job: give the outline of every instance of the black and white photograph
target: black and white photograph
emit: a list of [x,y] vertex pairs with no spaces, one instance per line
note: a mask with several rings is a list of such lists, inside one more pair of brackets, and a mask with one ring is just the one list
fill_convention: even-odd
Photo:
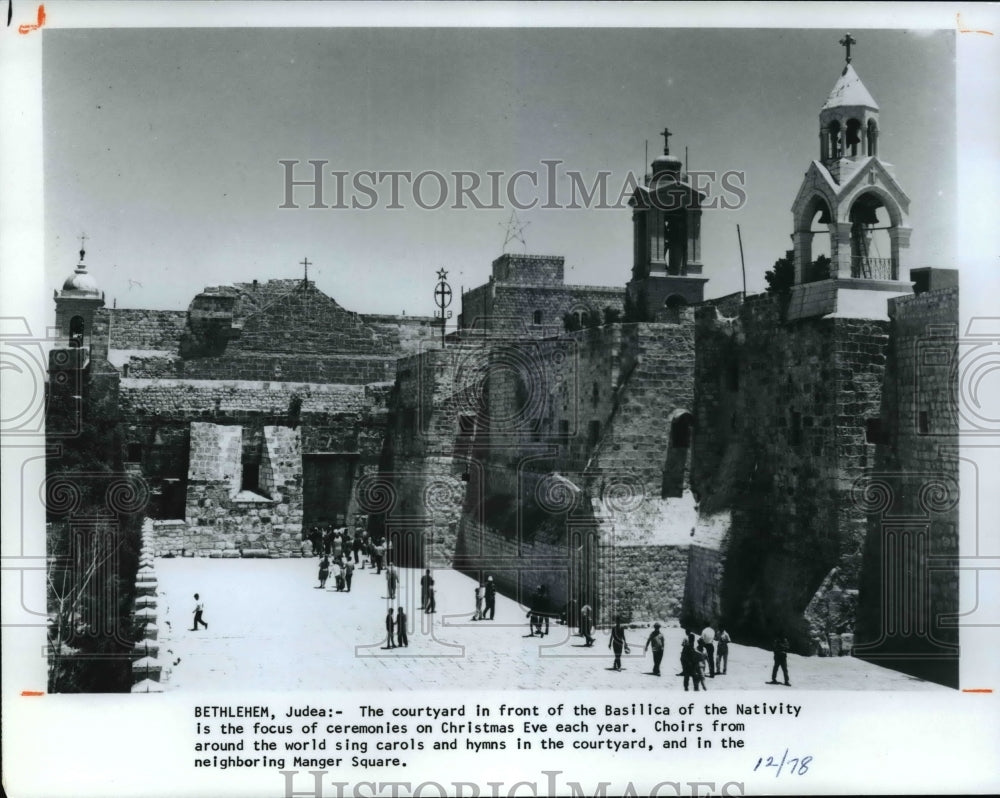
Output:
[[2,278],[4,633],[4,783],[9,795],[466,795],[994,792],[997,782],[996,644],[1000,590],[995,498],[999,323],[994,313],[997,120],[995,8],[900,5],[872,17],[830,5],[762,4],[756,8],[585,4],[93,4],[12,4],[5,41]]

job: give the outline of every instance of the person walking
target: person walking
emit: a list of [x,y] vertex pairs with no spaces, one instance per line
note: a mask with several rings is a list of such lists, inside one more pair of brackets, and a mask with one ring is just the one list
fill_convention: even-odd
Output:
[[783,674],[784,682],[784,686],[790,686],[787,664],[787,655],[789,647],[788,641],[784,636],[779,634],[776,638],[773,645],[773,666],[770,684],[780,684],[777,680],[777,674],[780,667]]
[[580,631],[585,639],[585,647],[592,647],[596,639],[592,635],[593,624],[591,614],[591,606],[585,605],[581,608],[580,615]]
[[716,675],[726,675],[728,664],[728,647],[731,640],[723,624],[719,624],[719,633],[716,640]]
[[612,629],[609,641],[609,646],[613,651],[614,655],[613,670],[618,671],[622,671],[621,662],[621,656],[624,649],[625,654],[630,654],[630,649],[625,639],[625,632],[619,617]]
[[488,576],[485,588],[485,603],[484,620],[488,614],[488,620],[494,620],[495,616],[496,600],[496,588],[492,576]]
[[386,568],[386,577],[388,596],[390,600],[395,599],[398,576],[394,566],[390,564]]
[[[533,609],[537,622],[537,627],[539,636],[543,636],[549,634],[549,614],[550,608],[549,604],[547,587],[544,585],[539,585],[535,591],[533,599]],[[544,622],[544,632],[541,630]]]
[[420,582],[421,592],[421,609],[425,610],[428,602],[428,588],[433,582],[429,568],[425,570],[425,574],[421,576]]
[[352,545],[354,564],[356,566],[360,564],[360,560],[362,545],[361,533],[356,530]]
[[660,630],[661,628],[660,624],[655,623],[653,629],[646,642],[643,654],[652,647],[653,657],[653,675],[660,676],[660,667],[664,654],[665,644],[664,637]]
[[436,612],[436,600],[434,584],[433,583],[428,588],[428,599],[426,613],[430,614]]
[[387,636],[387,648],[391,649],[395,648],[394,638],[395,620],[393,616],[394,611],[392,607],[389,607],[385,621]]
[[350,592],[354,569],[354,564],[348,559],[344,568],[344,577],[346,592]]
[[344,588],[344,583],[343,566],[340,558],[336,557],[334,561],[334,571],[336,590],[338,592],[342,592]]
[[194,597],[196,604],[195,606],[192,631],[197,631],[200,623],[202,625],[207,629],[209,625],[203,619],[204,604],[200,599],[199,594],[195,593]]
[[397,642],[400,647],[408,647],[407,626],[407,617],[402,606],[399,606],[397,612],[396,618],[397,632]]
[[324,555],[320,561],[318,577],[319,581],[318,589],[324,589],[327,580],[329,576],[329,559]]
[[710,624],[702,630],[701,639],[707,659],[709,673],[708,674],[709,678],[714,678],[715,674],[715,649],[714,642],[716,632]]

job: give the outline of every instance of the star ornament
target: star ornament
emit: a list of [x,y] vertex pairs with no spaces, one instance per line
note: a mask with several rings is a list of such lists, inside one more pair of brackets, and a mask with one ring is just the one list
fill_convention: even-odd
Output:
[[443,268],[437,271],[437,276],[438,274],[438,279],[442,281],[446,280],[448,272]]

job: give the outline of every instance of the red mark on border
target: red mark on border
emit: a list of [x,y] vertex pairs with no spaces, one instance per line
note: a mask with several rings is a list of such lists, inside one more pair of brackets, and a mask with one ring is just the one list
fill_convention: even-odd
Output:
[[44,695],[44,691],[23,690],[21,693],[22,696],[40,696]]
[[40,4],[38,7],[36,24],[25,24],[19,25],[18,30],[19,34],[25,35],[44,26],[46,18],[44,4]]
[[993,693],[993,689],[987,688],[967,688],[962,690],[962,692],[969,693]]
[[963,28],[960,17],[960,13],[956,13],[956,25],[959,33],[975,33],[993,36],[994,35],[992,31],[981,29]]

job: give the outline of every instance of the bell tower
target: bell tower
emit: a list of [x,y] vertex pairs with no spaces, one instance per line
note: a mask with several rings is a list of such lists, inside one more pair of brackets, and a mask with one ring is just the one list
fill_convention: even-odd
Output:
[[104,293],[99,290],[96,280],[88,272],[84,262],[86,253],[84,247],[86,235],[82,235],[79,262],[74,272],[65,281],[61,291],[55,292],[54,297],[56,308],[56,326],[61,347],[73,349],[82,348],[89,348],[92,338],[94,313],[104,306]]
[[[832,314],[864,318],[886,318],[886,299],[912,293],[911,283],[903,278],[909,271],[908,249],[911,230],[908,220],[909,199],[895,178],[893,167],[879,156],[879,107],[852,65],[851,47],[858,42],[848,33],[840,42],[846,51],[844,68],[819,113],[819,158],[811,163],[792,207],[795,280],[789,310],[790,319]],[[815,239],[822,238],[829,250],[822,254]]]
[[669,139],[672,134],[666,127],[662,133],[664,137],[664,152],[651,162],[651,174],[647,176],[644,185],[637,186],[629,202],[632,212],[634,249],[632,277],[626,288],[626,321],[649,321],[676,316],[677,308],[702,301],[706,279],[702,276],[700,239],[701,225],[701,206],[705,195],[690,185],[678,158],[670,155]]

